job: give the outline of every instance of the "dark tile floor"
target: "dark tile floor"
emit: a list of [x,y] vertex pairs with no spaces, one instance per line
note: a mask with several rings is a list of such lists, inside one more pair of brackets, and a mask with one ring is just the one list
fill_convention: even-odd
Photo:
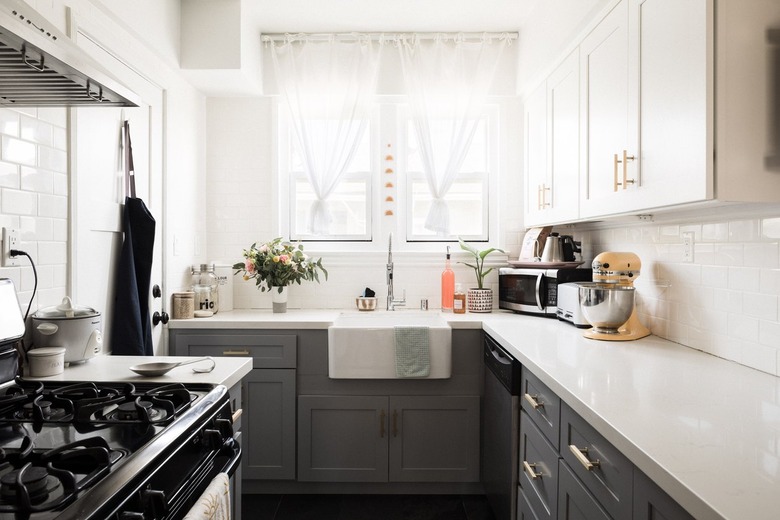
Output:
[[242,516],[244,520],[495,520],[484,496],[478,495],[255,495],[243,494],[242,499]]

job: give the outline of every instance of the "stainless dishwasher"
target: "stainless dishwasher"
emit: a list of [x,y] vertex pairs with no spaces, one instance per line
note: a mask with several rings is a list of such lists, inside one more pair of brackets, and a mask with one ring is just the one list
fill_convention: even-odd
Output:
[[518,474],[518,446],[520,375],[520,363],[504,350],[493,338],[485,333],[483,350],[484,370],[484,388],[482,446],[482,480],[486,495],[494,514],[496,520],[512,520],[516,518]]

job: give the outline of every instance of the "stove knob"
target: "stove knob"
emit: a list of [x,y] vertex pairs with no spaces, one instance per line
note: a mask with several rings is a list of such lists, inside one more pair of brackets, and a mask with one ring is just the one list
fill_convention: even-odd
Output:
[[203,441],[204,445],[213,450],[217,450],[221,448],[224,443],[222,434],[219,430],[211,429],[204,429],[202,434],[203,436]]
[[147,510],[151,512],[153,518],[159,518],[168,513],[168,504],[166,500],[164,492],[160,490],[147,489],[141,492],[142,499]]
[[221,433],[223,438],[232,438],[234,434],[232,424],[232,420],[228,419],[216,419],[215,424],[217,428]]

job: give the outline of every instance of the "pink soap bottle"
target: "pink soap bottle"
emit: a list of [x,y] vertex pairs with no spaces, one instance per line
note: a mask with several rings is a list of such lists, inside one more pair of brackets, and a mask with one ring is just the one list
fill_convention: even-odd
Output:
[[448,245],[445,264],[445,268],[441,276],[441,308],[443,312],[452,312],[453,310],[454,291],[455,283],[455,276],[450,264],[450,249]]

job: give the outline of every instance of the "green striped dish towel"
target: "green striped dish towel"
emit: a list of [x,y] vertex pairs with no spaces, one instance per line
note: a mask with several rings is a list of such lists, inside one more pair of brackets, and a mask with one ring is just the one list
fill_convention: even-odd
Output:
[[395,354],[396,376],[400,378],[411,377],[427,377],[430,373],[429,336],[429,331],[428,327],[412,327],[394,326],[395,338]]

